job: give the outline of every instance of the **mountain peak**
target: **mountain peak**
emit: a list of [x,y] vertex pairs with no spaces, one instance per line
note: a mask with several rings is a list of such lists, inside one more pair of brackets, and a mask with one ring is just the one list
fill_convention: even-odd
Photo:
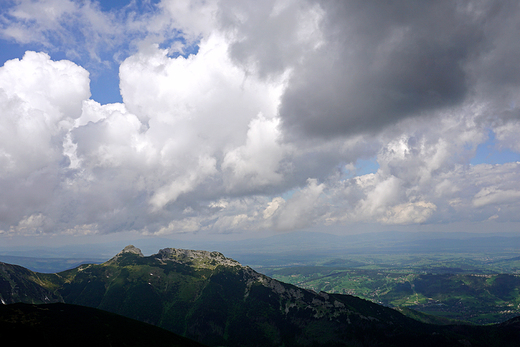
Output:
[[134,254],[138,256],[139,257],[144,257],[140,249],[132,245],[127,245],[122,251],[117,254],[112,258],[108,261],[107,260],[106,264],[110,264],[115,262],[125,254]]
[[210,268],[212,269],[219,265],[232,266],[241,266],[240,263],[230,258],[225,257],[222,253],[214,251],[213,252],[198,250],[194,250],[170,248],[160,249],[158,254],[154,255],[154,257],[162,261],[174,261],[180,263],[190,263],[190,264],[200,268]]
[[143,255],[140,249],[132,245],[129,245],[125,247],[119,254],[129,253],[136,254],[141,257],[143,257]]

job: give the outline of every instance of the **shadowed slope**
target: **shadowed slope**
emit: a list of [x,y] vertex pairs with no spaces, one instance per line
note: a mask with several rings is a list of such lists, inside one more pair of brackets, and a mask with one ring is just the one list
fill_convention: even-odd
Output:
[[195,347],[203,345],[193,341],[157,327],[114,314],[92,308],[60,303],[55,304],[37,305],[19,303],[10,305],[0,305],[0,332],[3,341],[13,341],[18,345],[51,346],[131,346],[140,347],[144,346]]

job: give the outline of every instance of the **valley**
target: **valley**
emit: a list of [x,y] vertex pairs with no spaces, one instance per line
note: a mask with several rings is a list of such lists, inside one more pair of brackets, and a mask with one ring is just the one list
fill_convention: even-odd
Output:
[[261,268],[262,272],[279,280],[312,290],[354,295],[390,307],[405,307],[436,316],[478,324],[487,324],[505,321],[520,314],[520,259],[514,254],[495,253],[439,254],[373,254],[351,255],[340,258],[325,258],[315,261],[313,265],[280,267],[268,266]]
[[390,307],[407,307],[422,312],[452,319],[470,322],[477,324],[487,324],[501,322],[510,318],[520,315],[520,296],[518,290],[520,286],[520,279],[519,275],[497,274],[490,275],[470,274],[423,274],[400,272],[387,272],[379,270],[360,270],[314,267],[292,267],[288,268],[267,270],[266,273],[279,280],[312,290],[353,295]]

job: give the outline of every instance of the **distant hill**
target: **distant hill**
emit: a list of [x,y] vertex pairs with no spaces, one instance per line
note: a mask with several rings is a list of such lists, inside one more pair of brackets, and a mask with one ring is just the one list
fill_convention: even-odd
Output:
[[39,346],[44,347],[75,346],[116,347],[114,346],[137,347],[151,346],[156,347],[166,346],[171,347],[197,347],[203,345],[160,328],[124,317],[97,309],[61,303],[44,305],[35,305],[18,303],[9,305],[0,305],[0,335],[3,341],[22,346]]
[[[500,325],[482,326],[430,325],[407,317],[395,310],[349,295],[317,293],[275,280],[259,273],[217,252],[196,251],[170,248],[160,250],[157,254],[146,257],[134,246],[129,246],[106,263],[86,265],[56,274],[40,274],[20,271],[19,280],[29,281],[54,294],[57,299],[68,303],[98,308],[155,325],[211,346],[451,346],[517,346],[520,339],[520,320],[512,320]],[[7,275],[12,277],[12,267]],[[0,289],[2,297],[6,294]]]
[[54,273],[75,268],[83,264],[96,263],[101,263],[107,260],[108,257],[104,259],[94,258],[64,258],[30,257],[18,256],[0,255],[0,262],[19,265],[36,272],[47,273]]

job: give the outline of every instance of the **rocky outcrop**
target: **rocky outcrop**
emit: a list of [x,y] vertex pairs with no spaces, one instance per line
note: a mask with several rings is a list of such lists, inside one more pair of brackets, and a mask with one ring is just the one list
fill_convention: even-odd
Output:
[[225,257],[222,253],[214,251],[213,252],[198,250],[194,250],[170,248],[160,249],[158,253],[152,256],[153,257],[163,262],[168,261],[172,261],[193,266],[200,268],[208,268],[213,269],[218,266],[242,266],[240,263],[230,258]]
[[123,255],[128,254],[134,254],[140,257],[144,257],[140,249],[132,245],[127,245],[122,251],[117,254],[112,258],[105,263],[106,264],[111,264],[117,262]]
[[125,247],[118,255],[126,253],[136,254],[141,257],[143,257],[143,255],[140,249],[132,245],[129,245]]

